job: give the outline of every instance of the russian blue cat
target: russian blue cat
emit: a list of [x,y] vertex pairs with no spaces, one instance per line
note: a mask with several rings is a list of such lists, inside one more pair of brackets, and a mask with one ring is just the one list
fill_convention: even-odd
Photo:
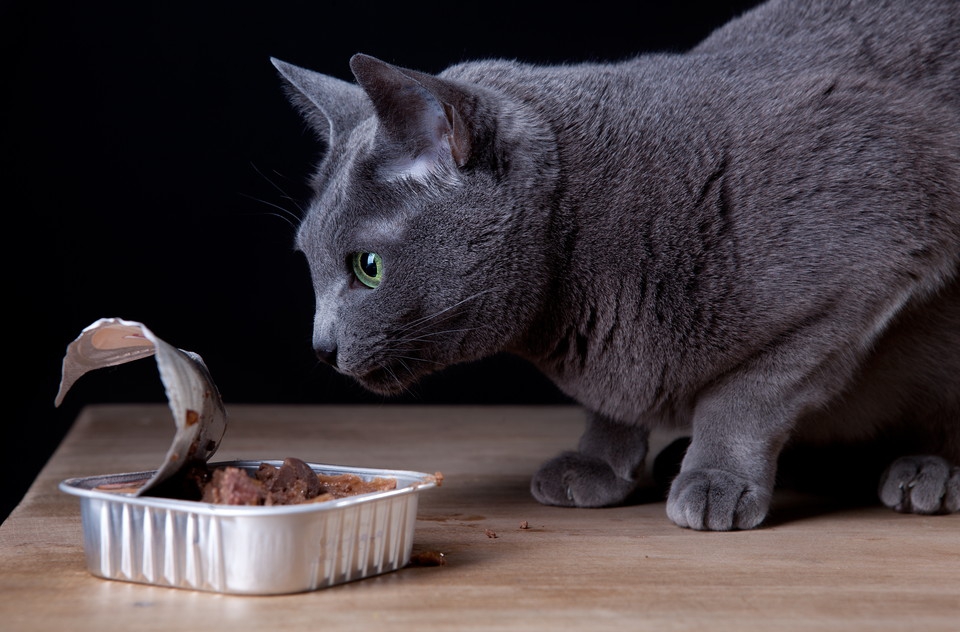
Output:
[[767,517],[781,454],[795,446],[893,445],[901,451],[878,483],[881,502],[903,512],[946,513],[960,510],[960,7],[956,0],[772,0],[734,19],[687,53],[643,55],[629,61],[544,67],[500,59],[462,63],[433,76],[358,54],[349,61],[356,84],[274,60],[293,100],[325,149],[312,181],[315,192],[295,242],[309,262],[316,300],[313,342],[317,355],[374,392],[396,394],[424,375],[450,365],[508,351],[530,361],[590,413],[579,447],[544,464],[532,479],[532,494],[544,504],[600,507],[622,503],[636,491],[651,427],[689,428],[691,440],[667,496],[667,516],[680,526],[712,530],[749,529]]

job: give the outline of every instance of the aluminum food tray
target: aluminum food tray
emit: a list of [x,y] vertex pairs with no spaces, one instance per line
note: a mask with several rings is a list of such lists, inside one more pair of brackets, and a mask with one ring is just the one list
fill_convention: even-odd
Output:
[[[364,469],[310,463],[310,467],[322,475],[355,474],[362,478],[387,477],[397,479],[396,489],[323,502],[281,506],[237,506],[131,495],[98,490],[98,486],[140,481],[152,476],[153,472],[126,473],[64,480],[59,489],[80,498],[84,546],[88,570],[94,575],[109,579],[221,593],[259,595],[304,592],[360,579],[403,568],[410,560],[420,490],[436,486],[435,476],[413,471]],[[263,461],[279,467],[281,460],[214,462],[210,467],[233,466],[255,471]]]

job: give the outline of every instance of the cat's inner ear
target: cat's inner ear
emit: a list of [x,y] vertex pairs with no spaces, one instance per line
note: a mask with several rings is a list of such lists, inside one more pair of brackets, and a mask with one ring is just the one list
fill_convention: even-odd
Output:
[[[382,129],[388,139],[402,148],[403,156],[395,167],[414,176],[448,165],[462,168],[470,158],[470,136],[466,126],[452,99],[442,99],[436,90],[431,90],[430,85],[414,76],[426,77],[420,73],[413,73],[366,55],[359,54],[352,57],[350,64],[358,83],[366,92],[372,102]],[[432,78],[431,83],[440,83],[440,79]]]
[[290,64],[271,57],[272,63],[285,81],[288,98],[319,138],[329,146],[343,142],[357,123],[369,117],[374,113],[367,96],[361,88],[355,84]]

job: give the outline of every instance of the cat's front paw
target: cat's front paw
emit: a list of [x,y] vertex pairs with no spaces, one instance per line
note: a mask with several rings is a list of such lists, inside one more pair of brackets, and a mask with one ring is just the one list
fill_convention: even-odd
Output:
[[770,501],[770,491],[746,479],[723,470],[713,469],[699,469],[680,473],[672,483],[667,502],[667,516],[679,526],[700,530],[727,531],[737,529],[750,529],[759,525],[766,517]]
[[577,452],[565,452],[544,464],[536,473],[531,482],[531,494],[540,502],[547,505],[574,507],[602,507],[620,504],[635,490],[638,484],[618,477],[606,462]]
[[898,458],[887,470],[881,479],[879,490],[880,499],[886,506],[903,513],[934,514],[951,513],[960,511],[960,468],[937,456],[913,456]]

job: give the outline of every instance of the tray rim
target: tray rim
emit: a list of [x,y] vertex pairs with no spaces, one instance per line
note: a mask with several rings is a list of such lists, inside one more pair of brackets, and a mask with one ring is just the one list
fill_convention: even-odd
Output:
[[[399,482],[396,489],[373,492],[327,501],[289,505],[255,506],[215,504],[198,501],[134,495],[93,489],[93,484],[149,479],[156,470],[107,474],[66,478],[57,485],[62,492],[85,499],[147,507],[154,507],[197,514],[254,518],[333,511],[352,505],[374,502],[380,499],[414,493],[437,486],[436,475],[411,470],[379,469],[308,462],[307,465],[317,473],[332,474],[354,474],[367,478],[380,477],[395,478]],[[265,463],[279,467],[283,461],[274,459],[245,459],[209,463],[210,468],[228,466],[254,469]],[[409,482],[401,486],[401,479]]]

